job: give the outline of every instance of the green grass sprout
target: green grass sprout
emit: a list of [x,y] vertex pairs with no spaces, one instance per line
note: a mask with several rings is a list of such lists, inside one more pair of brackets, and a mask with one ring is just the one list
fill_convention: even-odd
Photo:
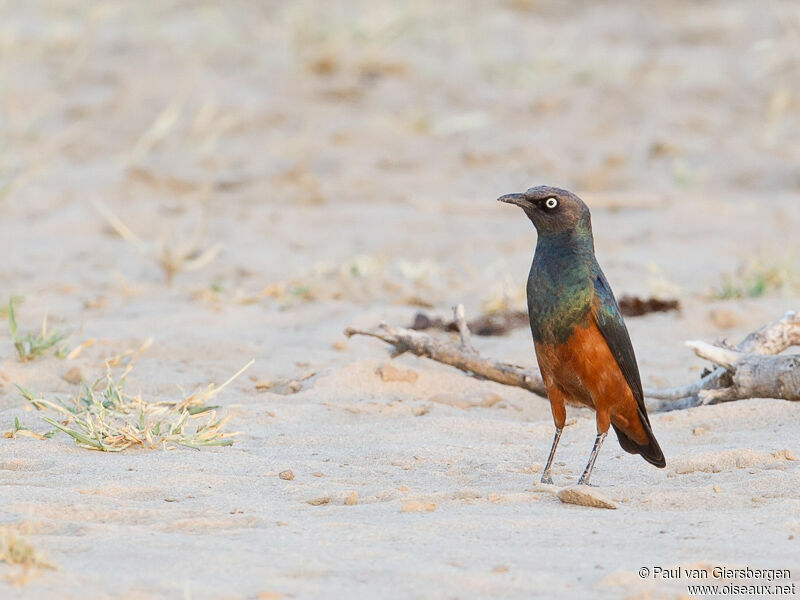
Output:
[[724,274],[720,285],[712,290],[712,298],[725,300],[730,299],[755,298],[770,294],[787,289],[800,289],[800,277],[793,259],[781,263],[774,261],[764,260],[753,258],[743,263],[735,272]]
[[[252,360],[220,386],[212,384],[176,401],[147,402],[139,395],[130,395],[125,392],[126,380],[136,361],[153,341],[149,339],[137,353],[126,353],[126,357],[106,362],[106,374],[91,384],[84,384],[79,393],[66,401],[58,399],[54,401],[38,398],[29,390],[18,386],[20,393],[35,409],[48,413],[41,418],[56,429],[70,436],[79,447],[104,452],[119,452],[133,446],[151,449],[161,448],[171,450],[178,446],[196,448],[232,445],[237,433],[225,432],[229,417],[217,418],[216,407],[209,402],[252,365]],[[115,375],[113,367],[125,362],[126,366],[120,375]],[[193,423],[201,417],[206,417],[198,425]],[[15,423],[15,434],[22,433]]]
[[24,583],[27,578],[27,573],[33,569],[55,569],[56,567],[42,556],[35,548],[14,529],[4,525],[0,530],[0,560],[10,565],[16,565],[23,568],[23,575],[17,583]]
[[[47,315],[44,316],[41,330],[37,333],[20,334],[16,319],[15,308],[15,302],[12,297],[7,306],[7,311],[11,338],[19,358],[21,362],[28,362],[45,355],[48,351],[56,346],[65,339],[65,336],[57,331],[48,332],[47,323]],[[55,349],[55,355],[63,359],[66,355],[66,348],[62,346]]]

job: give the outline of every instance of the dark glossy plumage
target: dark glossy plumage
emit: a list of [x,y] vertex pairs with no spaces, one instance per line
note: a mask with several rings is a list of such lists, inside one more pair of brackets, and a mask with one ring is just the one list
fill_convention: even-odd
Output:
[[650,444],[641,446],[632,441],[612,422],[622,447],[629,453],[639,453],[650,463],[660,468],[665,467],[666,463],[662,452],[652,432],[646,409],[642,385],[635,355],[626,325],[609,284],[599,267],[594,287],[598,303],[594,314],[598,327],[604,338],[637,403],[639,416],[648,434]]
[[570,398],[597,410],[598,436],[588,467],[580,481],[588,481],[595,458],[609,425],[613,425],[621,445],[627,452],[640,454],[655,466],[664,467],[665,460],[652,432],[646,411],[638,367],[628,332],[609,284],[595,258],[590,213],[585,204],[575,195],[565,190],[542,186],[520,194],[505,195],[501,200],[520,206],[536,227],[539,235],[527,285],[529,317],[539,364],[552,406],[557,433],[543,480],[549,479],[549,469],[564,421],[564,400]]

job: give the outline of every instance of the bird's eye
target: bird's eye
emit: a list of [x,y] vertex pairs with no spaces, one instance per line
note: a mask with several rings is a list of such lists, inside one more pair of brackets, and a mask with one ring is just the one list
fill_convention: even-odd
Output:
[[553,209],[557,207],[558,205],[558,200],[553,197],[549,197],[551,198],[547,198],[545,202],[545,206],[549,209]]

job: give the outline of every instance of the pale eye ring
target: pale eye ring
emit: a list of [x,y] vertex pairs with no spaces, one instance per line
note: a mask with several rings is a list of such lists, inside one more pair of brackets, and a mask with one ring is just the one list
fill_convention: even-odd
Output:
[[558,200],[553,197],[549,197],[545,202],[545,206],[549,209],[553,209],[557,207],[558,205]]

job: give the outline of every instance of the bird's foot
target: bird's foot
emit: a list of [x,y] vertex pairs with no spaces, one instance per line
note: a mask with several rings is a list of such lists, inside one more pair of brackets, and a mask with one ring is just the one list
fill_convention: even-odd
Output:
[[553,480],[550,474],[551,473],[544,473],[540,481],[541,484],[552,485],[553,485]]
[[589,478],[587,477],[588,478],[581,477],[578,481],[577,485],[583,485],[589,487],[597,487],[596,485],[589,482]]

